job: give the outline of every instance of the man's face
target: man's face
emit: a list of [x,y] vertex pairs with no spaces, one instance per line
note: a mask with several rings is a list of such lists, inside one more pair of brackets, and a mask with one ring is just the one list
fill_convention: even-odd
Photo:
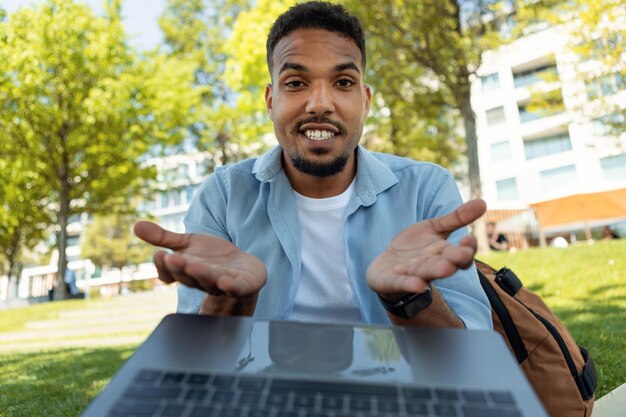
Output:
[[371,94],[369,87],[363,84],[363,73],[361,51],[351,39],[334,32],[318,29],[298,29],[280,40],[274,49],[272,79],[273,84],[266,88],[266,104],[279,143],[283,149],[286,164],[302,173],[320,177],[333,175],[343,171],[346,165],[354,166],[354,151],[360,139],[365,119],[369,110]]

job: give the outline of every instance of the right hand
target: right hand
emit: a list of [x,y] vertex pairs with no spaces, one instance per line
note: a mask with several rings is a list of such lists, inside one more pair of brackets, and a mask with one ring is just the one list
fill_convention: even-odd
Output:
[[141,239],[153,245],[170,249],[173,253],[160,250],[155,253],[153,258],[160,280],[169,283],[177,281],[187,286],[202,290],[214,296],[225,296],[235,298],[256,297],[267,280],[267,271],[263,262],[253,255],[244,252],[228,241],[214,236],[203,234],[186,234],[175,233],[164,229],[154,223],[146,221],[138,221],[134,227],[134,233]]

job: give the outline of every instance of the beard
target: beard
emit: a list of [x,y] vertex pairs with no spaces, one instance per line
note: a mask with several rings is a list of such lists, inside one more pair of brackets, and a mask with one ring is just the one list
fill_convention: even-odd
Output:
[[346,165],[350,155],[339,155],[332,160],[327,162],[315,162],[298,155],[293,154],[289,156],[294,167],[299,171],[306,174],[318,177],[328,177],[342,172]]

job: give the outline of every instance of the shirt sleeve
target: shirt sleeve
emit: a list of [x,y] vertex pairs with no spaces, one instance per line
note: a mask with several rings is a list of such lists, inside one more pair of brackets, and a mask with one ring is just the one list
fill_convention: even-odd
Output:
[[[451,276],[434,282],[448,305],[463,322],[468,329],[478,329],[489,330],[493,329],[491,314],[491,308],[479,281],[475,265],[465,270],[459,270]],[[435,218],[450,213],[463,203],[457,186],[449,172],[444,171],[444,176],[440,186],[434,189],[430,205],[427,210],[427,218]],[[448,239],[451,243],[456,244],[469,233],[466,226],[452,233]]]
[[[225,227],[226,200],[224,194],[224,187],[219,180],[220,171],[216,171],[205,180],[194,197],[186,214],[183,221],[185,226],[185,233],[199,233],[210,234],[226,240],[231,241]],[[179,284],[178,289],[177,313],[198,314],[203,299],[206,293],[198,289]]]

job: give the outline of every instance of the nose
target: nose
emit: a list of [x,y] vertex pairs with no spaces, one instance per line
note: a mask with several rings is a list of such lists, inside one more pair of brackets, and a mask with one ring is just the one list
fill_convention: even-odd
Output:
[[329,114],[335,111],[332,87],[323,83],[316,83],[311,87],[305,111],[310,114],[319,115]]

